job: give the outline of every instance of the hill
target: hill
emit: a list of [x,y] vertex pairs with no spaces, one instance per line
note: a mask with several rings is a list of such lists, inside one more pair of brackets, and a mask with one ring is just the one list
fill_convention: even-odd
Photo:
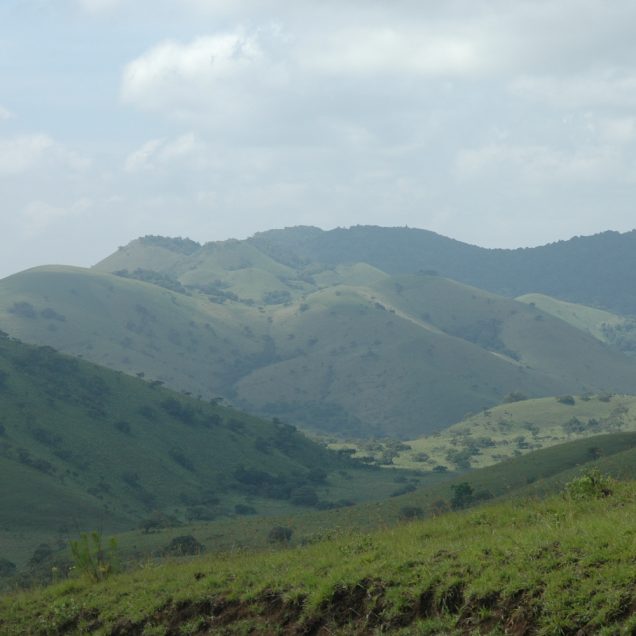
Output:
[[392,473],[366,470],[307,439],[288,424],[261,420],[222,406],[177,394],[160,386],[56,353],[49,348],[28,346],[5,337],[0,338],[0,467],[3,487],[0,491],[0,556],[22,566],[37,544],[45,541],[52,546],[80,531],[101,528],[107,532],[165,525],[178,526],[186,523],[245,514],[292,514],[317,507],[323,508],[388,496],[396,488]]
[[[163,258],[172,270],[184,269],[182,278],[171,278],[164,272],[143,270],[143,280],[81,268],[49,267],[31,269],[0,281],[0,324],[11,336],[52,347],[131,374],[139,373],[177,389],[210,398],[223,395],[241,409],[291,421],[309,429],[357,436],[384,435],[412,437],[438,430],[473,412],[497,403],[508,393],[519,390],[530,396],[609,390],[629,393],[636,390],[636,363],[592,336],[535,307],[433,275],[390,276],[364,264],[319,269],[317,265],[311,275],[297,271],[294,280],[273,269],[269,272],[283,288],[263,287],[255,277],[254,247],[238,242],[213,248],[186,247],[196,252],[185,255],[182,241],[141,240],[115,254],[113,266],[125,265],[132,256],[142,254],[149,265]],[[231,268],[239,267],[243,258],[245,267],[225,271],[243,286],[217,284],[215,295],[200,280],[195,287],[186,282],[194,277],[216,276],[205,272],[212,261]],[[200,269],[192,259],[202,251]]]
[[579,304],[571,303],[541,294],[527,294],[517,298],[517,300],[531,305],[568,323],[606,343],[611,345],[624,352],[630,354],[636,353],[636,320],[631,318]]
[[[264,516],[221,517],[213,521],[191,521],[185,526],[160,526],[150,529],[139,529],[117,534],[119,560],[135,568],[140,563],[153,562],[164,556],[167,548],[185,534],[202,550],[219,553],[272,548],[270,534],[273,528],[281,527],[290,529],[291,537],[285,545],[298,547],[329,538],[350,536],[376,529],[391,527],[410,519],[419,519],[439,515],[452,509],[480,505],[485,501],[500,498],[519,500],[528,497],[545,497],[561,491],[566,483],[580,475],[583,469],[597,470],[621,479],[636,479],[636,433],[620,433],[595,436],[592,446],[589,440],[579,440],[536,451],[484,468],[456,475],[435,473],[428,479],[415,479],[403,471],[383,470],[384,475],[393,482],[393,491],[384,500],[321,511],[302,510],[300,514],[291,514]],[[73,562],[67,546],[63,546],[43,559],[38,547],[26,567],[15,578],[4,579],[4,587],[50,581],[53,568],[57,568],[58,576],[64,576]],[[343,483],[329,478],[326,485],[333,496],[346,490],[356,472],[345,471]],[[458,487],[462,496],[456,496]]]
[[633,284],[633,273],[636,269],[636,230],[624,233],[610,231],[591,236],[579,237],[534,248],[504,249],[486,249],[447,238],[426,230],[407,228],[387,228],[371,226],[356,226],[325,231],[314,228],[290,228],[260,233],[248,240],[265,253],[286,263],[318,262],[333,265],[364,262],[390,274],[399,274],[433,270],[444,276],[506,296],[513,297],[532,292],[538,292],[573,302],[606,309],[621,314],[636,315],[636,290]]
[[[487,466],[540,449],[579,439],[594,438],[600,434],[636,431],[636,396],[601,394],[577,396],[565,395],[556,397],[521,400],[486,409],[432,435],[407,441],[393,451],[390,463],[397,466],[430,470],[441,465],[456,471]],[[332,448],[356,448],[355,456],[382,460],[395,444],[380,441],[336,444]],[[590,440],[590,450],[595,445]]]
[[636,492],[634,483],[618,484],[603,482],[600,488],[580,480],[570,496],[558,496],[545,501],[527,500],[484,506],[467,513],[454,513],[373,533],[331,537],[309,546],[281,551],[201,557],[184,564],[168,564],[117,576],[96,584],[75,580],[42,590],[0,600],[0,629],[7,634],[58,634],[99,630],[105,633],[203,633],[212,630],[227,634],[262,633],[359,633],[430,634],[503,633],[631,633],[636,627],[631,559]]

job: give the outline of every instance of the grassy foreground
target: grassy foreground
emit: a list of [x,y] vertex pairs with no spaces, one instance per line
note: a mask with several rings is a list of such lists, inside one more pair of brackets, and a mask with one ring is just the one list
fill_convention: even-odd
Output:
[[636,507],[636,483],[614,483],[609,496],[577,500],[562,496],[496,504],[368,534],[337,535],[316,544],[270,552],[202,556],[186,563],[167,563],[116,576],[95,585],[75,579],[41,590],[0,599],[0,634],[248,634],[529,634],[631,634],[636,627],[636,532],[634,522]]

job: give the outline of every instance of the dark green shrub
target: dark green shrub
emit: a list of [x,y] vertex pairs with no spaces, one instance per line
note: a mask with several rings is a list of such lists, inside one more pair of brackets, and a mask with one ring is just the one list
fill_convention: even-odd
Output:
[[424,515],[422,508],[417,506],[405,506],[400,509],[399,514],[399,518],[403,520],[410,520],[422,518]]
[[290,497],[290,504],[302,506],[315,506],[319,500],[318,496],[315,490],[307,486],[303,486],[292,490]]
[[174,556],[178,557],[183,556],[192,556],[202,554],[205,550],[205,546],[199,542],[191,535],[184,535],[173,538],[170,542],[163,550],[162,552],[164,556]]
[[239,515],[253,515],[257,514],[257,510],[253,507],[248,505],[242,504],[237,504],[234,508],[235,513]]
[[0,578],[13,576],[16,572],[16,565],[12,562],[4,558],[0,558]]
[[290,527],[275,526],[269,531],[268,536],[268,542],[275,544],[288,544],[291,540],[293,531]]

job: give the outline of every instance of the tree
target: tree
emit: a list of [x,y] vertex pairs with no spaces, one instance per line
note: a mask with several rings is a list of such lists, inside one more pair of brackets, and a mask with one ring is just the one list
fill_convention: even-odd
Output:
[[468,482],[461,482],[461,483],[452,485],[451,488],[453,495],[451,502],[451,507],[455,510],[467,507],[473,500],[474,490]]
[[291,528],[279,526],[274,526],[276,527],[272,527],[268,534],[268,542],[275,544],[287,544],[290,542],[293,532]]

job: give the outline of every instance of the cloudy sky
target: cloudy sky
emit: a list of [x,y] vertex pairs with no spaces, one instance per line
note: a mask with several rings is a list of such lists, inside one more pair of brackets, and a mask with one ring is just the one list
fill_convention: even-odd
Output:
[[533,245],[607,229],[628,230],[636,227],[636,4],[631,0],[311,0],[0,0],[0,277],[42,263],[92,264],[135,237],[147,234],[186,236],[203,241],[245,237],[267,228],[306,224],[327,228],[363,224],[419,226],[478,245],[505,247]]

